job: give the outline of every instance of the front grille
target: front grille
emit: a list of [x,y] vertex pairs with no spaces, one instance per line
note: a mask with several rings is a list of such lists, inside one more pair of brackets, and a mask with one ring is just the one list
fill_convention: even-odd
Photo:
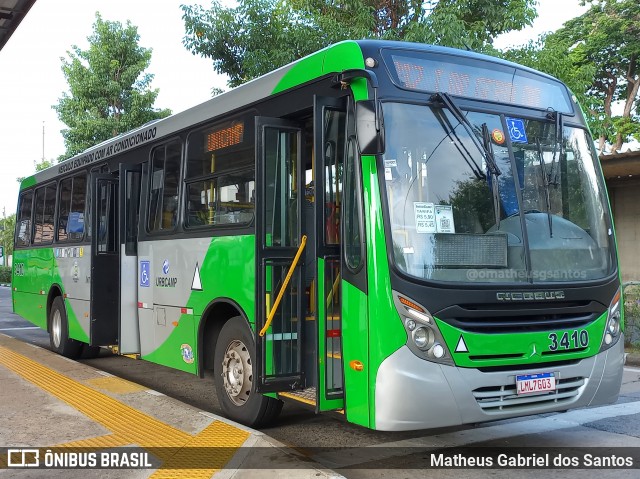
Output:
[[477,333],[512,333],[535,332],[582,328],[597,320],[604,312],[606,308],[597,302],[589,301],[588,302],[556,303],[542,305],[537,303],[500,305],[494,304],[475,305],[465,304],[453,306],[436,313],[438,318],[463,331]]
[[586,381],[584,377],[572,377],[574,378],[558,379],[556,382],[556,390],[552,392],[517,396],[515,383],[499,386],[483,387],[473,390],[473,394],[478,404],[484,412],[497,414],[503,412],[515,413],[521,411],[529,411],[546,408],[553,406],[567,404],[576,400],[580,393],[580,389],[585,385]]

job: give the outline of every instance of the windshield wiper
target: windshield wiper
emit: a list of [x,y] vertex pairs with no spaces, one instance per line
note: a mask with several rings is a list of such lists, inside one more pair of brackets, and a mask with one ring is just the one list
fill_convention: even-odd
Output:
[[493,197],[495,222],[499,228],[500,222],[500,200],[499,185],[497,179],[501,172],[496,162],[487,126],[484,122],[481,129],[482,137],[482,143],[479,141],[477,133],[472,125],[459,107],[455,104],[447,93],[440,92],[432,95],[431,100],[438,100],[444,104],[449,110],[457,121],[464,127],[473,143],[484,158],[490,178],[490,185]]
[[[545,168],[543,154],[540,139],[536,138],[537,152],[539,161],[543,185],[545,193],[546,208],[547,212],[550,235],[551,238],[553,236],[552,225],[552,220],[550,200],[550,194],[549,190],[550,182],[550,177],[547,173]],[[552,166],[553,169],[553,163]]]
[[496,162],[492,151],[484,144],[479,142],[477,134],[473,127],[462,111],[460,109],[452,100],[448,93],[440,92],[432,95],[431,100],[438,100],[443,103],[448,108],[459,123],[464,127],[472,141],[478,150],[485,158],[489,173],[493,176],[499,176],[501,172]]
[[554,146],[551,167],[549,173],[549,185],[558,186],[558,177],[559,165],[556,169],[556,154],[559,153],[558,158],[558,164],[561,160],[563,155],[563,116],[561,112],[550,109],[547,114],[547,118],[555,121],[555,125]]
[[448,117],[440,112],[438,113],[434,112],[434,115],[447,135],[440,141],[427,160],[436,152],[437,148],[447,137],[451,139],[453,145],[458,151],[473,173],[477,180],[485,180],[486,176],[474,159],[472,154],[468,150],[465,145],[456,132],[456,128],[452,125]]
[[499,184],[497,178],[500,172],[496,163],[495,162],[495,158],[487,124],[483,123],[481,128],[483,141],[483,146],[487,153],[487,157],[491,157],[498,173],[490,175],[493,197],[494,213],[496,223],[499,230],[500,226],[500,199]]

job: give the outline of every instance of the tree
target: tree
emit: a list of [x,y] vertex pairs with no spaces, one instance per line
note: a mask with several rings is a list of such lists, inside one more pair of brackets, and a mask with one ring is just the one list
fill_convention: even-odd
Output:
[[[638,94],[640,86],[640,68],[638,64],[640,53],[640,4],[635,0],[585,0],[592,5],[586,13],[566,23],[563,28],[552,35],[556,40],[573,46],[576,53],[574,58],[577,67],[590,64],[596,67],[594,80],[587,93],[601,105],[600,110],[603,120],[602,128],[598,131],[601,152],[606,141],[612,142],[614,151],[620,150],[624,141],[628,140],[631,135],[640,140],[640,104],[638,100]],[[616,102],[622,102],[623,108],[621,116],[613,116],[612,107]]]
[[[46,169],[54,165],[56,163],[52,160],[50,160],[42,159],[40,162],[35,164],[35,172],[41,171]],[[18,183],[20,183],[27,177],[17,177],[16,179]]]
[[149,88],[154,75],[143,72],[149,67],[152,50],[138,46],[139,36],[136,28],[128,21],[125,28],[121,23],[103,20],[97,12],[92,35],[88,36],[89,48],[85,51],[74,45],[71,51],[67,51],[68,59],[62,58],[62,69],[69,86],[69,94],[65,92],[53,108],[57,111],[59,119],[70,128],[62,130],[67,152],[60,159],[70,157],[94,145],[152,120],[168,116],[171,112],[167,109],[157,110],[152,107],[160,90]]
[[225,8],[214,0],[209,10],[198,5],[182,7],[186,33],[183,42],[191,52],[213,59],[215,70],[229,76],[229,86],[236,86],[336,42],[347,39],[374,38],[425,42],[462,48],[468,47],[479,50],[490,44],[496,35],[531,24],[536,15],[535,0],[318,0],[239,0],[237,7]]
[[521,47],[493,53],[508,60],[542,71],[563,81],[575,96],[584,110],[585,116],[593,134],[598,135],[606,129],[606,122],[602,114],[603,107],[602,100],[588,93],[595,81],[596,67],[592,62],[585,61],[582,51],[574,48],[564,39],[560,38],[553,34],[545,34]]
[[15,227],[16,214],[15,213],[8,216],[0,218],[0,246],[4,246],[4,262],[3,264],[7,265],[7,258],[13,254],[14,235]]

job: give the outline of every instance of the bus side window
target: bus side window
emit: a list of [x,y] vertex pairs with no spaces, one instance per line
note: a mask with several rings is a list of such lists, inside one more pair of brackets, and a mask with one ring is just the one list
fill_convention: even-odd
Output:
[[33,197],[33,191],[24,192],[20,197],[18,217],[16,224],[16,237],[15,242],[17,247],[24,246],[29,246],[31,238],[31,221]]
[[209,180],[190,182],[187,187],[187,226],[195,227],[205,225],[245,225],[251,223],[254,217],[255,200],[251,197],[255,189],[254,169],[250,169],[216,177]]
[[36,189],[35,202],[34,209],[35,213],[34,224],[34,231],[33,244],[49,244],[53,241],[54,233],[54,216],[55,208],[56,188],[56,184],[50,184]]
[[86,174],[83,174],[73,177],[73,183],[71,199],[71,205],[67,227],[67,233],[70,240],[79,241],[83,239],[85,222],[84,220],[86,201],[86,187],[87,181]]
[[253,196],[255,188],[254,149],[252,130],[252,117],[248,116],[243,119],[226,121],[191,132],[187,140],[185,181],[186,185],[186,212],[185,221],[187,227],[214,226],[241,226],[250,224],[254,218],[254,201]]
[[150,195],[148,217],[148,230],[152,232],[174,230],[177,224],[180,177],[180,166],[182,147],[181,141],[177,140],[154,149],[152,155],[150,178]]
[[74,241],[78,241],[82,239],[84,232],[84,217],[86,197],[86,174],[83,174],[62,180],[59,189],[59,208],[57,228],[57,241],[64,241],[69,240]]
[[68,224],[73,182],[73,178],[66,178],[59,183],[59,206],[57,226],[57,241],[65,241],[68,239],[67,228]]

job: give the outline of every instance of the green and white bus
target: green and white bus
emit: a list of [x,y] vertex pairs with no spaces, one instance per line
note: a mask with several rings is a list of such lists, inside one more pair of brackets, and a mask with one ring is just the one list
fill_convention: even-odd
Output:
[[614,402],[619,393],[623,368],[623,324],[619,274],[611,215],[597,155],[583,116],[570,91],[556,79],[519,65],[475,53],[419,44],[345,40],[190,109],[112,139],[22,181],[18,206],[13,269],[14,312],[49,331],[52,349],[65,356],[93,355],[99,346],[198,375],[213,374],[217,396],[226,415],[243,423],[260,427],[278,416],[284,400],[301,401],[320,411],[340,411],[347,421],[377,430],[412,430],[486,421]]

